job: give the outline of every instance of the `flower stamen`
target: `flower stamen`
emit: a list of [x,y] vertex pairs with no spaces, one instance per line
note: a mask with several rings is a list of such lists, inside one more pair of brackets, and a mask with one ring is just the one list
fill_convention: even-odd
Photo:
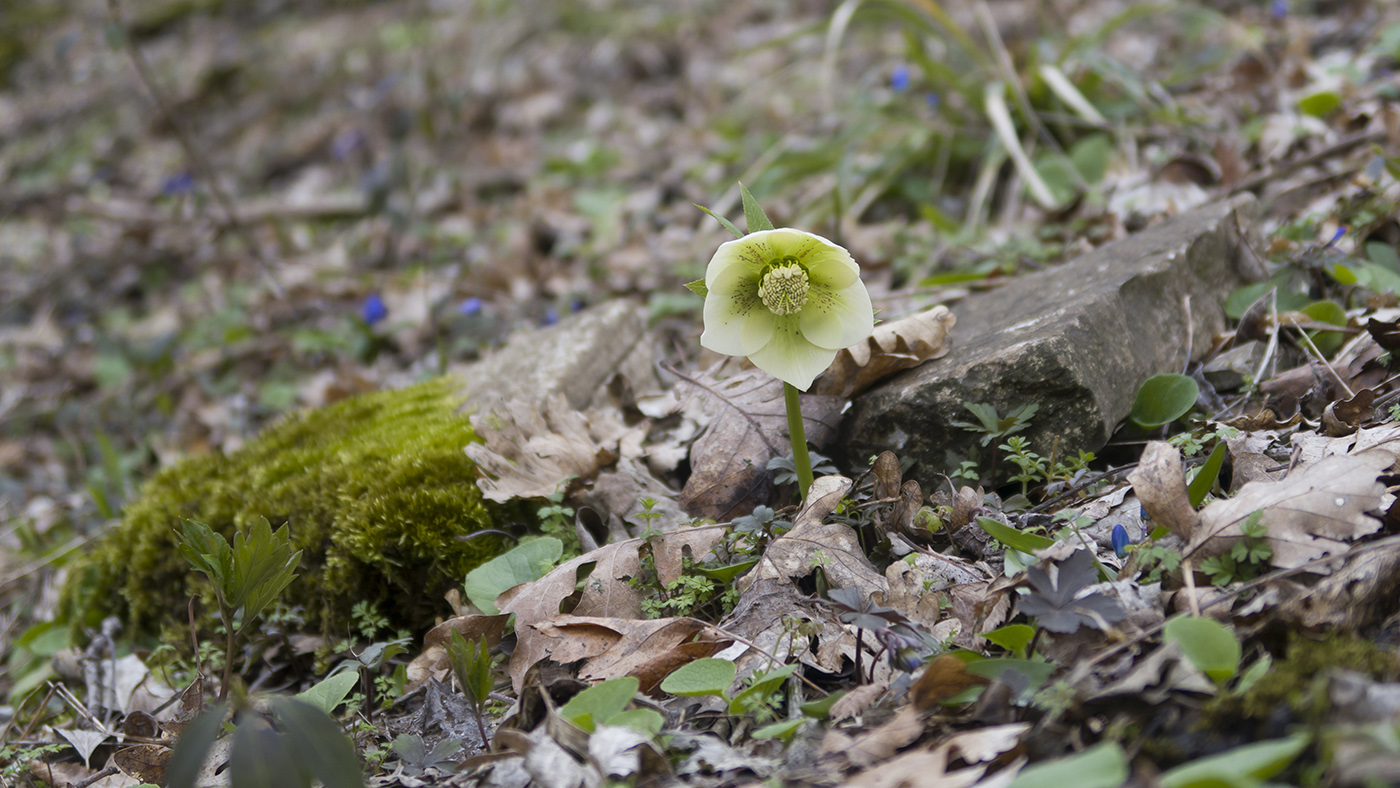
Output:
[[801,265],[791,263],[776,266],[763,275],[758,291],[759,296],[763,303],[774,315],[788,315],[800,312],[808,300],[809,284],[808,274]]

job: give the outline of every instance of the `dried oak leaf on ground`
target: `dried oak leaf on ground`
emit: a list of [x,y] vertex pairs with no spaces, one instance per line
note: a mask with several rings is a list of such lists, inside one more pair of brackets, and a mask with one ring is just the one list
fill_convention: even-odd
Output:
[[[758,564],[735,582],[742,594],[732,613],[720,624],[722,629],[755,643],[785,660],[796,657],[831,673],[840,671],[843,659],[854,661],[856,643],[853,628],[841,623],[829,608],[813,604],[810,595],[799,589],[799,581],[821,568],[832,589],[854,589],[867,598],[888,593],[886,581],[865,556],[854,530],[842,523],[825,523],[853,482],[842,476],[824,476],[814,482],[805,505],[795,518],[793,528],[770,544]],[[815,649],[810,649],[810,639],[798,638],[793,655],[782,653],[793,641],[788,635],[792,618],[802,618],[820,626]],[[768,657],[751,650],[738,660],[742,676],[745,666]]]
[[603,468],[613,463],[621,453],[620,444],[630,431],[615,411],[600,408],[581,413],[573,409],[561,393],[546,399],[542,407],[530,402],[516,401],[503,403],[490,410],[472,415],[470,419],[473,428],[484,443],[467,445],[465,451],[483,476],[477,481],[485,497],[497,502],[520,498],[541,498],[555,493],[567,478],[591,479]]
[[[744,370],[725,378],[718,377],[720,365],[692,378],[682,374],[678,386],[684,393],[685,410],[707,426],[690,450],[691,472],[678,503],[695,516],[725,521],[769,499],[772,490],[771,473],[767,468],[768,460],[786,455],[790,449],[782,382],[758,369]],[[821,448],[835,433],[845,398],[801,394],[804,427],[809,443]]]
[[588,659],[579,672],[579,678],[586,681],[600,681],[623,676],[633,676],[639,679],[641,691],[650,693],[674,670],[694,660],[710,656],[731,644],[733,640],[717,639],[718,631],[711,626],[694,618],[671,618],[647,620],[563,615],[533,625],[541,634],[555,641],[549,657],[560,664]]
[[947,354],[951,347],[949,333],[957,319],[945,306],[939,305],[929,310],[878,326],[865,341],[839,352],[832,364],[814,383],[810,393],[848,398],[858,394],[885,377]]
[[1192,535],[1183,554],[1193,557],[1210,557],[1230,550],[1243,536],[1241,526],[1256,512],[1262,512],[1260,521],[1267,529],[1267,541],[1272,550],[1271,563],[1280,568],[1294,568],[1317,558],[1345,551],[1351,540],[1376,532],[1382,523],[1365,513],[1379,508],[1386,488],[1376,477],[1395,462],[1395,455],[1383,449],[1372,449],[1356,454],[1330,456],[1296,470],[1280,482],[1253,482],[1244,486],[1235,497],[1210,503],[1200,514],[1200,526]]
[[[514,587],[498,597],[495,604],[502,614],[516,614],[517,645],[510,662],[508,671],[516,692],[520,691],[526,673],[533,664],[549,656],[555,642],[534,627],[564,613],[579,615],[624,618],[641,618],[640,591],[627,581],[641,574],[641,567],[637,551],[641,540],[629,540],[603,546],[562,564],[540,579]],[[581,579],[582,589],[577,605],[571,610],[561,611],[561,604],[574,595]]]

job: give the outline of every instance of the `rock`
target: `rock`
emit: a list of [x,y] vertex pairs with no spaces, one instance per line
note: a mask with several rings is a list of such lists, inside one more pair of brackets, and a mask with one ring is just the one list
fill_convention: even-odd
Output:
[[1204,353],[1213,334],[1227,327],[1222,305],[1230,290],[1264,275],[1238,237],[1257,209],[1252,197],[1244,195],[1194,210],[1057,267],[1023,276],[995,291],[967,298],[955,306],[954,349],[946,356],[890,378],[857,398],[843,426],[841,443],[852,465],[887,449],[918,463],[911,473],[928,489],[943,480],[938,477],[980,447],[981,434],[950,425],[952,421],[976,421],[961,403],[990,403],[1002,414],[1032,402],[1040,406],[1024,436],[1036,453],[1062,458],[1079,450],[1098,451],[1129,412],[1138,386],[1152,374],[1181,371],[1188,353],[1186,296],[1190,296],[1191,352]]
[[452,370],[467,383],[464,390],[473,406],[485,406],[492,400],[541,400],[555,393],[563,393],[571,406],[578,410],[607,401],[609,384],[620,373],[636,394],[661,388],[654,369],[655,353],[645,325],[645,309],[629,301],[616,299],[567,317],[553,326],[517,333],[503,347],[478,362]]

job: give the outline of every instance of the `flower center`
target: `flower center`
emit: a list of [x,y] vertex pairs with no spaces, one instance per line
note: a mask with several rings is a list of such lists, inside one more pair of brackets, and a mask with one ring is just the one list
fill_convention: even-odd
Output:
[[808,300],[809,282],[808,275],[803,267],[794,263],[786,263],[775,266],[763,276],[758,293],[764,305],[773,313],[779,315],[789,315],[800,311]]

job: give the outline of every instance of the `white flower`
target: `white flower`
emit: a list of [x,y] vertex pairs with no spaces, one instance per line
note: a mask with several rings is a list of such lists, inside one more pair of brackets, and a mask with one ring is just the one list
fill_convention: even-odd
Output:
[[803,391],[833,362],[837,352],[869,337],[874,327],[873,312],[869,296],[859,276],[859,268],[847,250],[820,236],[794,229],[783,228],[755,232],[721,245],[706,268],[703,346],[718,353],[747,357],[756,366]]

